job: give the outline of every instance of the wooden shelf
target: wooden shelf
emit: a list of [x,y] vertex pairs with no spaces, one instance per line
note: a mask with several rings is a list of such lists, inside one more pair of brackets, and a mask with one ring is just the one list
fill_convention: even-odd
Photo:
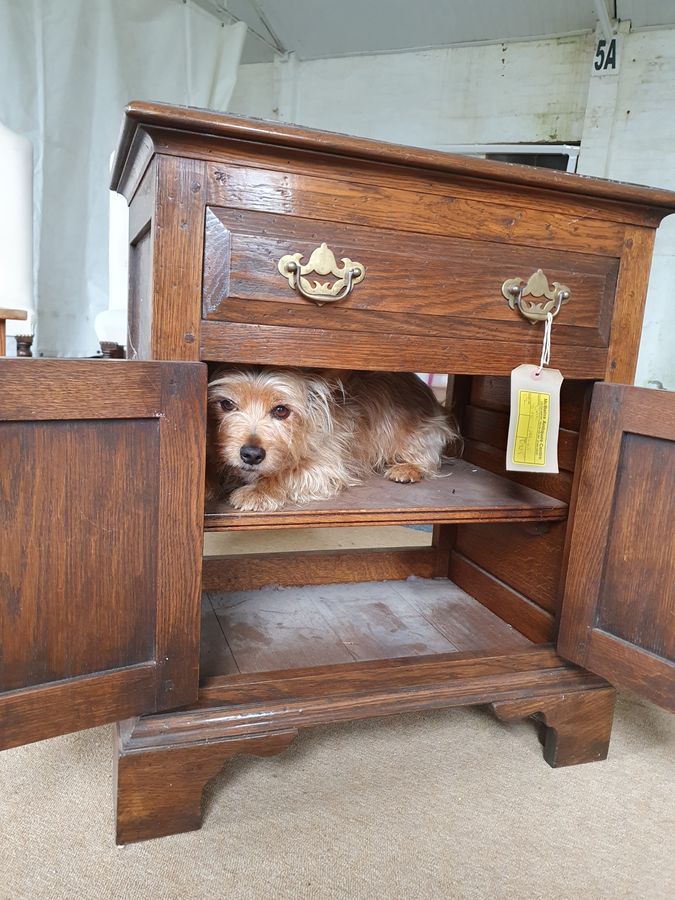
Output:
[[368,582],[230,592],[205,592],[203,598],[201,678],[332,665],[373,660],[485,651],[504,653],[529,647],[531,642],[448,579],[414,579],[400,581]]
[[373,525],[478,522],[518,522],[534,520],[561,520],[567,517],[567,504],[461,460],[453,460],[443,466],[441,477],[410,485],[395,483],[376,475],[330,500],[312,502],[301,507],[290,506],[276,512],[243,512],[233,509],[226,501],[208,503],[205,512],[205,530],[222,531],[233,529],[260,529],[349,525]]

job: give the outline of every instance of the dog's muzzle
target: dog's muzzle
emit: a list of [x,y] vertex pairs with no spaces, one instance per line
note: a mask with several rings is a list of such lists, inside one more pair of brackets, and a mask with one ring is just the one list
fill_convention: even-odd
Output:
[[264,459],[266,455],[266,451],[261,446],[245,445],[240,448],[240,456],[243,462],[249,465],[254,466],[260,464]]

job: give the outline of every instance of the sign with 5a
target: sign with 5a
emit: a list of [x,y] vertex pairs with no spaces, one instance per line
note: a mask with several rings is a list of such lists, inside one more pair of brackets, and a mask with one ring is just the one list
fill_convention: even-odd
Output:
[[601,75],[618,74],[620,59],[620,47],[619,36],[617,35],[608,40],[604,37],[597,39],[593,64],[593,74]]

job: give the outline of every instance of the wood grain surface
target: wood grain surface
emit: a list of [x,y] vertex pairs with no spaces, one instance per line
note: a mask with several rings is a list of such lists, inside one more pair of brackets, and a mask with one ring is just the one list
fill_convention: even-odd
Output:
[[8,358],[2,361],[2,390],[0,394],[0,421],[49,421],[87,419],[115,419],[158,418],[161,413],[161,391],[162,371],[160,367],[143,363],[128,366],[126,360],[98,360],[94,361]]
[[168,158],[159,160],[153,222],[152,292],[149,301],[152,310],[149,337],[138,337],[153,359],[199,360],[200,299],[201,295],[205,172],[204,164],[198,161]]
[[492,708],[499,718],[505,721],[512,721],[534,715],[540,720],[544,727],[543,743],[545,760],[553,767],[558,767],[603,760],[607,757],[612,726],[616,693],[609,685],[589,691],[542,698],[501,702],[492,704]]
[[[568,338],[582,346],[606,346],[617,267],[613,258],[521,247],[514,243],[492,243],[483,226],[474,240],[402,232],[361,224],[356,227],[326,219],[327,210],[336,215],[334,202],[311,220],[300,218],[300,200],[297,216],[207,208],[204,251],[203,318],[228,321],[230,306],[253,311],[250,301],[258,301],[254,311],[264,311],[259,301],[300,307],[295,311],[298,322],[306,308],[316,322],[320,314],[323,326],[367,330],[374,319],[363,314],[376,312],[379,329],[386,332],[408,327],[400,316],[412,316],[418,329],[426,322],[442,334],[445,318],[477,320],[493,330],[496,340],[521,340],[533,330],[530,323],[509,307],[500,289],[507,276],[527,278],[541,267],[551,283],[567,283],[573,294],[556,319],[557,342],[568,343]],[[338,259],[348,257],[364,265],[367,275],[344,300],[318,309],[294,291],[276,267],[279,260],[288,253],[302,253],[305,263],[322,240],[327,243]],[[449,230],[434,216],[430,218],[442,236]],[[371,197],[365,208],[371,217],[374,204]],[[445,335],[454,333],[449,323],[445,325]],[[410,217],[405,210],[398,210],[408,223]],[[360,219],[364,218],[364,205],[360,203]],[[502,322],[508,326],[503,332],[497,327]],[[256,203],[263,203],[256,192]]]
[[566,517],[567,504],[483,470],[463,460],[454,460],[443,465],[441,476],[410,485],[394,483],[380,476],[375,476],[329,500],[316,501],[300,506],[290,505],[274,513],[238,511],[222,500],[209,502],[206,507],[205,526],[207,530],[245,529],[360,524],[385,524],[471,521],[477,519],[484,521],[560,520]]
[[672,527],[675,504],[675,396],[671,393],[602,383],[594,387],[585,452],[582,459],[579,491],[570,542],[569,566],[561,618],[559,645],[561,653],[667,708],[675,710],[675,650],[673,623],[675,615],[675,546]]
[[127,750],[124,737],[127,730],[122,726],[116,732],[115,772],[116,816],[116,844],[124,844],[194,830],[201,826],[202,806],[202,793],[205,786],[222,768],[227,760],[242,753],[260,757],[273,756],[286,749],[298,733],[293,730],[249,738],[245,736],[238,739],[209,743],[200,747],[185,747],[166,748],[145,754]]
[[455,549],[450,555],[449,568],[449,577],[483,605],[532,641],[539,644],[555,639],[555,624],[553,615],[542,608],[527,595],[518,591],[491,573],[490,568],[484,568],[470,560]]
[[561,589],[562,563],[566,522],[545,524],[499,524],[485,523],[461,526],[457,531],[455,550],[465,558],[475,563],[536,603],[551,614],[555,614],[559,606]]
[[[400,581],[327,584],[289,589],[270,588],[227,592],[208,592],[207,598],[218,622],[208,624],[213,632],[208,639],[210,646],[217,641],[219,632],[240,673],[266,671],[358,661],[501,648],[503,651],[528,646],[529,641],[447,579],[416,579]],[[231,667],[226,659],[226,669],[221,674],[229,674]]]
[[[554,619],[559,613],[564,575],[564,551],[566,540],[566,524],[518,526],[481,524],[458,526],[453,561],[453,576],[462,579],[459,583],[479,600],[521,629],[534,640],[552,640],[555,635]],[[462,406],[460,426],[465,438],[464,457],[493,471],[503,472],[510,402],[510,381],[507,377],[477,376],[470,379],[467,399]],[[561,424],[558,446],[560,474],[545,474],[508,472],[505,477],[568,501],[572,494],[584,407],[590,385],[582,381],[567,380],[562,383],[560,412]]]
[[118,181],[128,164],[127,158],[138,128],[156,127],[201,135],[211,135],[221,139],[221,143],[231,140],[268,144],[330,154],[334,156],[359,158],[457,174],[495,182],[506,181],[512,184],[567,193],[595,199],[659,207],[663,207],[664,215],[675,210],[675,193],[664,190],[611,182],[522,166],[505,166],[495,162],[411,147],[406,147],[337,134],[304,129],[296,126],[234,117],[211,111],[136,101],[127,106],[111,179],[112,189],[116,188]]
[[[266,325],[203,320],[201,328],[201,358],[208,361],[288,366],[290,360],[296,366],[387,371],[427,371],[440,373],[508,375],[515,367],[525,362],[538,363],[541,352],[541,334],[533,331],[528,339],[516,344],[504,341],[491,341],[486,331],[481,337],[456,340],[447,336],[424,336],[400,331],[377,333],[341,331],[315,327],[281,327]],[[607,354],[603,348],[562,345],[556,353],[555,363],[566,378],[597,379],[605,374]]]
[[403,579],[410,576],[433,577],[436,573],[437,550],[433,547],[409,547],[411,548],[352,550],[322,550],[297,552],[255,553],[204,557],[202,565],[202,588],[206,591],[235,591],[265,587],[270,585],[289,586]]
[[618,277],[611,328],[607,370],[603,380],[616,383],[633,384],[640,343],[643,318],[649,280],[655,236],[654,229],[636,228],[627,228]]
[[343,721],[427,708],[437,708],[540,697],[607,687],[604,680],[561,660],[552,648],[539,646],[502,653],[456,653],[305,668],[292,671],[244,674],[208,679],[201,688],[199,704],[192,709],[143,717],[135,722],[126,743],[127,752],[193,745],[198,742],[267,734],[334,721]]
[[533,648],[479,658],[471,653],[401,659],[303,669],[294,672],[241,675],[211,679],[202,687],[198,708],[122,723],[117,732],[115,787],[117,796],[117,842],[128,843],[201,827],[201,796],[206,783],[235,755],[269,756],[282,751],[292,742],[299,728],[329,722],[392,714],[408,710],[459,706],[479,702],[492,704],[499,717],[509,720],[537,714],[546,725],[545,756],[550,765],[559,766],[605,758],[615,695],[602,680],[562,661],[550,648]]
[[388,229],[393,239],[396,232],[413,240],[414,233],[428,236],[441,235],[563,251],[611,257],[619,255],[624,227],[597,217],[594,209],[585,208],[582,215],[560,211],[540,194],[536,203],[523,194],[504,197],[501,190],[509,191],[509,185],[493,185],[490,194],[485,190],[457,190],[454,180],[428,185],[417,182],[414,170],[399,170],[396,177],[364,178],[360,166],[350,171],[349,176],[338,168],[322,171],[320,175],[306,174],[292,166],[292,173],[278,171],[265,167],[261,159],[255,166],[245,167],[240,159],[239,164],[219,166],[211,164],[207,170],[209,207],[222,207],[316,220],[319,226],[327,221],[368,227],[373,230]]
[[0,572],[0,746],[10,746],[192,701],[197,695],[199,642],[198,625],[202,544],[206,371],[202,364],[11,359],[0,361],[0,382],[9,389],[0,395],[0,542],[2,561]]

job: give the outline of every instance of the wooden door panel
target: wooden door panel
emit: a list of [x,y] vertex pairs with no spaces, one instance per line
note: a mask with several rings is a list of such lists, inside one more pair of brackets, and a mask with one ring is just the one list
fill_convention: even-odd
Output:
[[675,394],[615,385],[599,384],[594,389],[570,545],[570,556],[558,647],[561,654],[663,706],[675,710],[675,510]]
[[[146,661],[154,648],[154,610],[138,603],[137,598],[156,594],[154,543],[157,527],[159,419],[136,420],[0,423],[2,455],[11,462],[1,476],[4,483],[18,487],[6,504],[2,532],[9,547],[13,535],[23,535],[21,546],[7,554],[3,567],[8,634],[3,634],[3,690],[12,690]],[[29,645],[42,648],[39,655],[26,654],[27,636]],[[120,520],[126,528],[112,531]]]
[[0,494],[0,748],[138,714],[178,706],[196,699],[197,684],[204,441],[205,365],[135,362],[2,360],[0,368]]
[[[635,434],[625,434],[622,443],[620,468],[612,520],[615,530],[608,548],[604,577],[599,598],[598,627],[626,641],[638,642],[647,650],[658,655],[675,659],[675,568],[673,564],[673,532],[675,508],[675,455],[671,442]],[[616,600],[624,592],[633,597],[657,597],[654,603],[620,603]],[[642,485],[651,483],[650,491],[644,490]]]

